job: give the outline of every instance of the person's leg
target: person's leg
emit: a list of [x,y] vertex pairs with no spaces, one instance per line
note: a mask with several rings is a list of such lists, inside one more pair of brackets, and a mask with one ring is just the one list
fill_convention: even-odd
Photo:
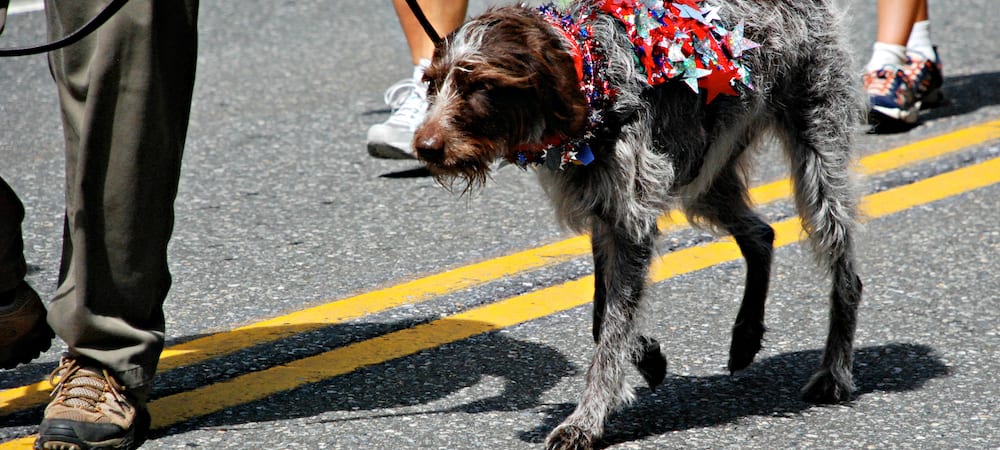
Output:
[[943,84],[943,64],[931,37],[931,26],[927,4],[927,0],[919,0],[915,20],[906,44],[907,63],[905,69],[906,75],[914,89],[915,97],[922,109],[943,104],[944,96],[941,88]]
[[929,21],[929,16],[928,5],[927,0],[918,0],[917,5],[917,9],[915,15],[914,22]]
[[[421,60],[429,60],[433,57],[434,44],[419,23],[405,0],[394,0],[393,4],[408,44],[413,64],[418,66]],[[468,0],[424,0],[419,2],[421,9],[438,34],[444,36],[453,31],[464,21],[467,10]]]
[[[173,207],[188,124],[196,63],[198,0],[154,0],[128,3],[92,36],[49,56],[50,68],[58,87],[66,145],[66,208],[63,255],[58,289],[50,306],[48,322],[70,348],[60,368],[60,380],[39,431],[39,444],[66,442],[88,449],[94,441],[114,439],[127,448],[142,437],[140,428],[149,420],[144,405],[164,342],[163,302],[171,283],[166,252],[173,225]],[[100,0],[45,1],[50,35],[57,36],[76,28],[96,14],[106,3]],[[105,420],[114,426],[93,425]],[[120,411],[112,417],[103,411]],[[104,403],[95,409],[95,398]],[[104,395],[101,390],[122,395]]]
[[[188,122],[195,70],[197,1],[154,1],[129,3],[93,36],[50,56],[50,67],[59,88],[66,142],[66,216],[65,245],[59,286],[48,317],[51,325],[69,346],[72,353],[90,358],[107,366],[131,389],[149,385],[163,342],[162,304],[171,282],[165,253],[173,224],[173,207]],[[103,5],[103,1],[48,1],[50,28],[57,35],[92,17]]]
[[876,41],[873,47],[872,57],[868,64],[868,70],[876,70],[887,65],[902,65],[906,59],[906,44],[909,38],[911,30],[923,0],[879,0],[877,6],[877,26]]
[[908,78],[904,70],[908,61],[906,45],[922,0],[878,0],[877,11],[877,23],[878,27],[876,41],[873,45],[871,57],[866,66],[863,82],[873,113],[871,118],[878,122],[898,122],[909,124],[917,122],[919,109],[912,81]]
[[910,29],[916,18],[922,2],[918,0],[878,0],[877,9],[877,23],[878,29],[876,37],[876,41],[890,44],[905,45],[910,33]]
[[21,227],[25,212],[22,204],[13,189],[0,177],[0,294],[13,291],[22,281],[26,273],[26,265],[23,253],[23,245]]
[[0,331],[0,369],[9,369],[33,359],[49,348],[53,334],[46,322],[46,309],[37,294],[24,280],[26,273],[21,226],[24,215],[24,208],[15,193],[4,180],[0,177]]
[[931,30],[928,9],[926,0],[919,0],[915,14],[914,23],[909,34],[906,43],[907,51],[916,51],[929,58],[936,56],[935,51],[931,37]]
[[[394,159],[409,159],[414,158],[411,141],[414,131],[422,120],[427,107],[426,88],[422,81],[423,72],[433,56],[434,44],[421,26],[405,0],[394,0],[393,4],[406,39],[414,67],[411,78],[400,81],[388,89],[385,96],[386,104],[392,108],[393,112],[385,122],[372,125],[368,131],[368,153],[374,157]],[[438,34],[444,36],[456,29],[464,20],[467,10],[467,0],[424,0],[419,2],[423,12]]]

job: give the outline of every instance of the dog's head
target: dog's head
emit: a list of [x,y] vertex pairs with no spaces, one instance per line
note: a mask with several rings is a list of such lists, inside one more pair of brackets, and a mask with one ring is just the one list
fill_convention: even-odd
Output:
[[480,185],[487,179],[491,164],[497,159],[513,155],[519,146],[531,145],[553,136],[571,137],[581,133],[586,123],[587,105],[567,43],[535,10],[524,7],[504,7],[492,9],[463,25],[440,44],[423,78],[427,82],[430,105],[424,123],[415,131],[414,144],[418,158],[425,163],[440,183],[448,185],[457,179],[466,181],[469,187]]

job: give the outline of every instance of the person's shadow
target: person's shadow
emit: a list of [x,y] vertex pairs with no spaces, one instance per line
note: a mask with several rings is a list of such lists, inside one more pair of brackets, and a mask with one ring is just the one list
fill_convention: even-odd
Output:
[[[271,395],[262,400],[233,407],[150,432],[151,439],[207,427],[224,426],[316,416],[328,411],[372,411],[427,404],[463,389],[478,385],[486,376],[502,380],[503,387],[498,394],[448,409],[457,412],[514,411],[535,408],[543,394],[565,377],[576,374],[578,369],[553,347],[512,339],[502,332],[487,332],[368,367],[363,367],[346,374]],[[231,331],[237,341],[254,342],[265,336],[297,334],[204,362],[186,365],[158,373],[150,397],[151,414],[157,415],[156,406],[159,399],[213,384],[225,382],[246,374],[264,370],[430,322],[426,319],[385,323],[351,323],[316,327],[312,324]],[[4,426],[27,428],[22,432],[32,432],[41,419],[44,405],[40,403],[33,408],[2,415]],[[5,389],[36,381],[55,367],[55,363],[36,363],[19,367],[17,380],[4,380]],[[447,329],[485,330],[492,327],[479,322],[445,319]],[[182,342],[197,343],[200,335],[170,340],[168,346]],[[199,349],[188,345],[185,350],[213,352],[211,348]]]

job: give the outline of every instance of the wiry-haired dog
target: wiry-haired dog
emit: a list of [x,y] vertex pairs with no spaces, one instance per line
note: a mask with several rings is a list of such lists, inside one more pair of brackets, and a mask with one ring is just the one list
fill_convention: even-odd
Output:
[[418,156],[442,184],[463,180],[470,188],[483,183],[496,159],[538,167],[538,175],[562,222],[574,230],[591,234],[595,273],[593,332],[596,349],[586,376],[586,387],[576,410],[546,439],[548,448],[589,448],[602,433],[607,414],[633,396],[623,377],[624,368],[633,363],[652,387],[665,377],[666,363],[655,340],[639,335],[636,324],[657,230],[657,217],[671,206],[680,205],[693,223],[733,235],[747,263],[746,289],[733,328],[728,367],[732,372],[748,367],[761,346],[774,236],[773,229],[752,210],[747,190],[750,148],[768,132],[782,143],[791,169],[796,206],[819,263],[832,275],[830,325],[821,365],[803,390],[805,400],[824,403],[848,400],[852,391],[852,345],[862,284],[856,272],[853,244],[856,204],[850,173],[852,135],[862,115],[857,82],[835,15],[825,0],[667,0],[595,0],[575,2],[565,10],[516,6],[494,8],[466,23],[442,42],[425,74],[431,105],[413,140]]

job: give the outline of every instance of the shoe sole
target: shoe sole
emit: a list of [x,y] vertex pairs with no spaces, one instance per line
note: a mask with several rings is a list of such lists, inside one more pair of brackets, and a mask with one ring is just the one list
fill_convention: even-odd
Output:
[[34,450],[133,450],[139,448],[145,441],[151,421],[148,411],[142,409],[136,416],[133,428],[129,430],[124,436],[97,442],[88,442],[78,438],[71,425],[63,424],[46,428],[47,436],[39,436],[33,447]]
[[924,95],[920,97],[920,99],[917,103],[919,109],[923,110],[937,107],[943,105],[945,101],[945,98],[942,90],[939,88],[928,92]]
[[914,108],[905,110],[896,108],[890,108],[879,106],[872,106],[872,112],[876,115],[907,124],[913,124],[917,122],[919,109],[918,107],[914,106]]
[[48,350],[55,335],[53,331],[47,323],[45,315],[43,313],[36,322],[31,330],[21,338],[19,343],[4,349],[0,349],[0,369],[12,369],[21,364],[27,363],[38,357],[42,353]]
[[399,147],[388,143],[380,142],[371,142],[367,144],[367,149],[370,156],[382,159],[395,159],[399,160],[406,159],[416,159],[412,153]]

